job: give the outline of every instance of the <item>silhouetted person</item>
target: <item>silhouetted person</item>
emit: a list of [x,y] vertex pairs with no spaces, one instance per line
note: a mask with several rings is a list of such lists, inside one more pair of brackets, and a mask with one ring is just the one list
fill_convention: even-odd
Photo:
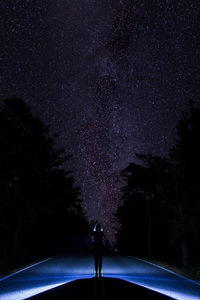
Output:
[[103,251],[105,244],[105,239],[103,231],[103,229],[100,224],[96,224],[93,231],[94,238],[93,243],[94,247],[95,265],[95,277],[98,277],[98,273],[100,278],[102,275],[102,261]]

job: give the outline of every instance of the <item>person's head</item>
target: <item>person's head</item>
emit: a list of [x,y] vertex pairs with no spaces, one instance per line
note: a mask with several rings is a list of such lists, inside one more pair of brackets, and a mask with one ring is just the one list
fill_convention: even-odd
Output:
[[97,232],[103,231],[103,230],[102,226],[98,223],[96,223],[93,230],[94,232],[98,231]]
[[102,225],[98,224],[96,226],[96,231],[99,232],[101,231],[101,226]]

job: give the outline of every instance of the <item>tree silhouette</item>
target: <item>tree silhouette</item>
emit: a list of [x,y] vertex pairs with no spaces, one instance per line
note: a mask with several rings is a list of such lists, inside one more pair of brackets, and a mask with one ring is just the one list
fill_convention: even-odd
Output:
[[63,166],[70,159],[71,155],[65,155],[64,150],[55,148],[55,139],[49,136],[49,129],[37,118],[33,116],[29,107],[28,108],[22,100],[15,98],[5,100],[0,112],[0,196],[1,216],[0,223],[2,235],[1,238],[1,251],[5,253],[15,254],[14,260],[17,260],[18,252],[24,252],[24,257],[29,257],[41,254],[48,255],[49,249],[54,250],[59,250],[63,247],[67,247],[67,241],[66,236],[72,233],[81,234],[85,233],[88,229],[88,224],[85,218],[81,204],[80,193],[80,188],[75,186],[75,181],[70,172],[65,170]]
[[119,245],[125,245],[136,254],[146,256],[145,248],[149,248],[148,256],[152,255],[156,258],[161,258],[174,263],[181,263],[186,266],[189,262],[199,262],[200,240],[200,221],[199,217],[200,213],[200,178],[199,174],[200,166],[200,109],[194,108],[192,102],[190,108],[190,112],[184,112],[182,118],[177,125],[177,139],[174,147],[170,149],[168,158],[154,157],[156,156],[139,154],[135,155],[141,164],[131,163],[121,174],[126,184],[122,190],[124,204],[118,209],[117,216],[121,226],[118,232],[118,237]]
[[188,264],[189,257],[189,253],[194,252],[191,256],[191,261],[195,257],[197,260],[200,247],[199,239],[200,227],[199,215],[200,213],[200,203],[199,199],[200,195],[200,175],[199,177],[200,165],[200,109],[194,108],[192,102],[190,102],[190,112],[184,112],[177,126],[177,138],[175,146],[170,151],[170,156],[172,163],[175,188],[175,198],[176,216],[174,219],[174,239],[181,244],[182,256],[182,261],[184,265]]
[[[124,202],[123,206],[119,208],[117,216],[122,225],[118,233],[118,238],[125,239],[126,235],[128,239],[133,238],[132,243],[134,249],[138,248],[138,255],[148,255],[148,257],[152,257],[152,248],[156,253],[157,244],[156,239],[162,227],[164,232],[166,229],[163,220],[166,220],[166,197],[168,189],[166,185],[170,183],[167,178],[170,165],[167,159],[145,155],[137,154],[137,159],[141,160],[141,164],[132,163],[124,170],[120,172],[126,183],[125,187],[122,189]],[[163,185],[165,185],[165,193],[161,194],[164,188]],[[159,221],[161,226],[157,227]],[[155,244],[153,247],[152,243]]]

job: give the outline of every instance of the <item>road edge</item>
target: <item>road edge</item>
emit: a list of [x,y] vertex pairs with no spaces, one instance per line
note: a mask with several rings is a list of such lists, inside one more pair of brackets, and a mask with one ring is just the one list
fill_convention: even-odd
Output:
[[139,260],[152,265],[156,267],[166,271],[175,275],[181,278],[196,284],[196,285],[200,286],[200,283],[199,282],[194,280],[182,275],[175,272],[166,268],[160,266],[156,264],[140,258],[132,256],[128,256],[129,258],[133,258],[137,260]]
[[29,269],[40,264],[49,260],[53,259],[53,257],[51,257],[46,259],[45,259],[39,262],[33,264],[29,266],[19,270],[15,272],[4,277],[0,278],[0,282],[4,280],[17,274]]

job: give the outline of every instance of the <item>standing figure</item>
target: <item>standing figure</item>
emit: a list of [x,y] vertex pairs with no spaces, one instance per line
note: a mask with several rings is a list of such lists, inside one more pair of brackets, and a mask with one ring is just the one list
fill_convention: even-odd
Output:
[[94,248],[95,266],[95,277],[98,277],[98,273],[100,278],[102,275],[102,261],[103,251],[105,244],[105,239],[103,231],[103,229],[100,224],[96,224],[93,231],[94,236],[93,234],[94,239],[93,240]]

